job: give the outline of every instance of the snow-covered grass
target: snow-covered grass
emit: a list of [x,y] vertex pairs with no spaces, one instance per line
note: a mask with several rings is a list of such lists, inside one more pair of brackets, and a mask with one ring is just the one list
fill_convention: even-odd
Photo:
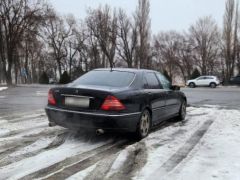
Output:
[[8,87],[0,87],[0,91],[2,91],[8,89]]

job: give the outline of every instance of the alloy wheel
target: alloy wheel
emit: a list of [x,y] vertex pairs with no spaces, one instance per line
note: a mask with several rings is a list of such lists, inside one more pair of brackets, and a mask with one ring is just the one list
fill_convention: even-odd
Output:
[[181,119],[184,120],[186,115],[186,103],[185,100],[182,104],[181,109]]
[[140,132],[142,137],[146,137],[148,135],[150,127],[150,116],[148,111],[146,110],[145,110],[142,115],[141,117],[140,126]]

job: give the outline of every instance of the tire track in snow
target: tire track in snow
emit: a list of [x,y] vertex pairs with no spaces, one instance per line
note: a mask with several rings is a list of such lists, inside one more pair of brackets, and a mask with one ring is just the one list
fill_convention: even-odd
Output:
[[9,155],[14,152],[31,144],[41,138],[47,138],[51,137],[58,136],[66,132],[66,130],[62,129],[61,130],[57,129],[48,129],[46,130],[40,131],[39,133],[29,134],[27,134],[23,136],[19,136],[3,138],[0,138],[1,145],[0,148],[2,150],[0,153],[0,160],[4,157]]
[[[18,146],[16,146],[6,150],[4,155],[2,155],[3,157],[2,159],[0,158],[0,164],[0,168],[8,165],[14,162],[17,162],[23,159],[31,157],[36,155],[44,151],[59,147],[59,146],[63,144],[67,138],[69,133],[68,132],[64,132],[62,133],[61,133],[56,136],[52,136],[54,138],[52,142],[48,144],[46,144],[46,147],[41,148],[37,150],[24,153],[20,154],[21,155],[12,156],[12,153],[16,152],[22,148],[27,147],[27,146],[35,143],[38,138],[34,138],[35,142],[33,140],[29,140],[28,143],[22,144]],[[49,138],[51,138],[51,136],[48,137]],[[0,156],[1,157],[1,153],[0,152]],[[47,138],[47,137],[43,137],[46,138]]]
[[[104,159],[98,162],[96,166],[84,179],[88,180],[103,179],[129,179],[125,177],[133,177],[135,174],[137,172],[146,164],[147,160],[147,148],[144,140],[143,140],[132,145],[130,149],[128,147],[124,149],[117,154],[113,154],[106,159]],[[155,127],[154,126],[153,132],[160,130],[173,125],[182,126],[186,123],[184,122],[167,122],[169,121],[161,123],[162,124]],[[123,155],[124,151],[127,151],[128,157],[126,158],[127,162],[122,162],[126,168],[122,167],[118,167],[120,168],[116,170],[114,170],[113,164],[117,163],[119,164],[118,159],[120,155]],[[172,136],[183,133],[185,132],[181,129],[175,131],[170,135],[168,136]],[[73,175],[69,179],[72,177],[76,179],[75,176],[78,177],[78,174],[81,176],[81,171],[78,173]]]
[[[109,179],[120,180],[124,179],[127,180],[131,180],[135,173],[140,170],[146,164],[147,160],[147,149],[146,145],[144,141],[142,141],[137,143],[130,148],[127,148],[128,154],[126,160],[118,170],[117,168],[117,172],[113,173],[110,170],[110,172],[106,178],[103,179]],[[99,179],[101,177],[99,177],[95,179]]]
[[195,133],[191,136],[181,148],[175,153],[159,168],[148,178],[151,179],[156,180],[160,178],[158,177],[162,177],[164,176],[168,173],[172,171],[177,165],[181,163],[181,161],[185,159],[187,156],[193,149],[198,143],[207,131],[213,122],[213,120],[207,120]]
[[101,160],[108,157],[112,154],[115,154],[121,150],[126,146],[132,143],[134,143],[126,140],[120,140],[118,138],[111,142],[94,149],[74,156],[72,156],[64,160],[54,164],[51,166],[45,168],[21,178],[23,180],[40,178],[43,179],[49,179],[47,180],[54,179],[59,179],[57,180],[65,179],[77,173],[78,172],[83,170],[95,164]]
[[[116,159],[118,157],[119,153],[118,153],[110,155],[108,158],[107,158],[100,161],[96,163],[96,167],[90,172],[85,175],[84,180],[88,180],[105,179],[103,178],[107,175]],[[74,176],[70,176],[67,180],[76,179],[78,179],[78,174],[83,172],[86,170],[83,170],[78,173],[73,175]]]

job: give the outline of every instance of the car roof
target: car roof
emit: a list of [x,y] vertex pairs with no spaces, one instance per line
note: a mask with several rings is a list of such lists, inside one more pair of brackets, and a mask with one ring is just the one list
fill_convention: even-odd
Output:
[[157,71],[145,69],[141,69],[131,68],[111,68],[113,69],[109,68],[97,68],[99,69],[94,69],[94,70],[111,71],[111,70],[114,71],[118,71],[133,72],[135,73],[140,72],[157,72]]

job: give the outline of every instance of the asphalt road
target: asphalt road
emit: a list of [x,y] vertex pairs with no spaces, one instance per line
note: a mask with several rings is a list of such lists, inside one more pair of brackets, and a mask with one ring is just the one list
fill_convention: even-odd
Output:
[[[4,91],[0,91],[0,114],[5,114],[21,112],[26,112],[43,109],[47,102],[47,95],[48,89],[52,86],[22,86],[20,87],[10,88]],[[193,88],[195,89],[187,88],[182,88],[182,90],[186,95],[188,100],[188,104],[191,106],[215,105],[223,106],[224,108],[231,109],[240,109],[240,87],[219,87],[215,89],[207,88]]]
[[29,112],[31,111],[43,109],[47,102],[47,93],[50,86],[41,86],[33,87],[35,86],[29,87],[27,87],[23,86],[25,87],[20,87],[8,88],[7,90],[1,91],[0,92],[0,114],[7,114],[20,112]]
[[182,90],[186,95],[188,100],[188,104],[191,106],[195,106],[212,105],[217,105],[227,109],[240,109],[240,87],[218,87],[214,89],[206,87],[207,88],[193,88],[195,89],[187,88],[183,88]]

